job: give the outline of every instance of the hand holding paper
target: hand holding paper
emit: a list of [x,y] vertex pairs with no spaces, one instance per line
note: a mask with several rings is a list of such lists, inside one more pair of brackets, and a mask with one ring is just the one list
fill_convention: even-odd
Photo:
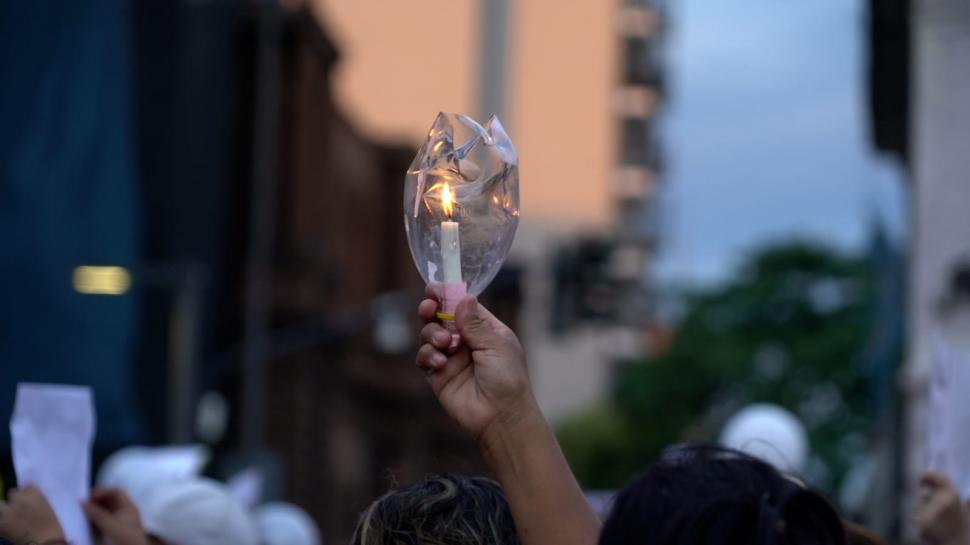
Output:
[[928,469],[937,471],[947,476],[964,501],[970,501],[970,420],[970,406],[966,402],[966,396],[970,389],[970,360],[959,347],[953,345],[939,332],[935,335],[928,412]]
[[924,542],[933,545],[966,545],[970,540],[970,520],[957,491],[947,477],[941,473],[931,471],[923,474],[920,480],[920,497],[912,517],[921,538]]
[[91,389],[85,387],[26,384],[20,384],[10,425],[14,465],[19,487],[35,485],[47,498],[63,528],[66,539],[74,545],[91,545],[92,541],[88,524],[80,504],[88,497],[91,466],[90,461],[95,422]]
[[142,526],[139,510],[125,492],[117,488],[96,488],[92,493],[91,500],[84,504],[84,509],[90,521],[100,535],[100,541],[102,545],[149,545],[149,540]]
[[29,486],[20,490],[11,491],[9,502],[0,502],[0,537],[17,545],[32,543],[46,543],[64,539],[64,534],[56,515],[44,495],[35,487]]

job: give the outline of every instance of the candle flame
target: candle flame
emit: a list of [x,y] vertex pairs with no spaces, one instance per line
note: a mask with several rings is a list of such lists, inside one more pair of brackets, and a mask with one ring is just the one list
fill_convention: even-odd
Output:
[[442,189],[441,196],[442,207],[444,211],[449,218],[453,217],[454,207],[454,196],[447,182],[445,182]]

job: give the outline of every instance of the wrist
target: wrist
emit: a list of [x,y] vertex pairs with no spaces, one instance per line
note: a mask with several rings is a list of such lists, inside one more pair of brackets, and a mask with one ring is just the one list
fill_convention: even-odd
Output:
[[487,425],[477,439],[478,444],[484,458],[490,465],[494,465],[496,458],[512,456],[514,452],[519,450],[545,435],[551,435],[551,430],[534,397],[529,393],[500,413]]

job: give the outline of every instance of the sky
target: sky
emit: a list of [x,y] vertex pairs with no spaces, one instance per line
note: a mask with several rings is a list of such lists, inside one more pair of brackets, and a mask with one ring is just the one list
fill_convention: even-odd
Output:
[[673,0],[668,2],[669,22],[666,45],[667,101],[660,132],[665,161],[662,199],[663,229],[655,274],[658,281],[707,285],[727,278],[740,259],[753,248],[768,241],[796,237],[822,241],[844,249],[858,248],[865,242],[873,214],[880,216],[893,236],[902,241],[905,231],[905,180],[893,158],[875,153],[870,143],[867,108],[865,10],[862,1],[834,0],[791,1],[785,0]]

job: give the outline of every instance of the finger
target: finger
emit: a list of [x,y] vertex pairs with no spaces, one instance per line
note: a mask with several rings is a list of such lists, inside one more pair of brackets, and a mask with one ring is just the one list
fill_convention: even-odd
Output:
[[93,502],[88,501],[86,502],[82,502],[82,508],[92,525],[103,532],[105,530],[110,528],[114,521],[111,514],[108,510]]
[[120,488],[112,487],[98,487],[93,489],[90,495],[90,501],[95,503],[108,510],[113,512],[131,503],[129,498]]
[[937,493],[932,495],[923,507],[923,513],[928,520],[932,520],[937,518],[946,510],[948,506],[954,499],[951,495],[944,493]]
[[912,517],[915,521],[917,519],[924,520],[928,518],[929,508],[929,503],[932,497],[928,496],[929,497],[922,498],[918,500],[913,508]]
[[39,488],[32,485],[22,492],[34,505],[41,506],[49,510],[51,508],[49,500],[45,493]]
[[422,344],[430,344],[440,350],[448,348],[452,341],[452,333],[440,324],[432,322],[425,325],[420,332],[420,340]]
[[435,321],[438,307],[438,301],[431,299],[424,299],[419,303],[418,312],[419,319],[423,322],[427,323]]
[[473,379],[471,372],[471,358],[470,353],[467,347],[463,347],[458,351],[447,358],[445,365],[439,368],[436,368],[435,372],[427,375],[428,382],[436,396],[441,396],[443,390],[447,387],[454,381],[466,379]]
[[920,485],[934,488],[947,487],[952,487],[949,478],[944,473],[936,471],[927,471],[922,474],[920,480]]
[[427,298],[437,301],[440,299],[439,295],[434,286],[430,284],[425,286],[425,294]]
[[28,485],[18,488],[18,492],[23,493],[34,495],[35,494],[41,494],[40,489],[36,485],[32,484],[28,484]]
[[429,344],[424,344],[418,350],[416,358],[416,364],[421,368],[427,370],[435,371],[445,366],[448,358],[433,346]]
[[459,303],[456,309],[456,324],[465,343],[473,350],[489,348],[494,348],[497,344],[505,342],[503,338],[508,328],[484,307],[478,303],[477,299],[473,296],[465,299]]
[[112,487],[94,487],[91,491],[90,496],[90,500],[100,502],[111,498],[116,488]]

